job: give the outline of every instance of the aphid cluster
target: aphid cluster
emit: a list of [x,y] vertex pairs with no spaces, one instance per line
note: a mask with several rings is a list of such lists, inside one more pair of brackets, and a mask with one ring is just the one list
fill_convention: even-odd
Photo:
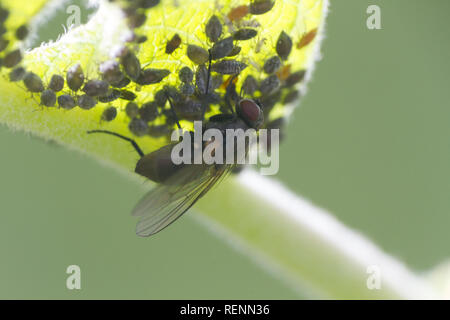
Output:
[[[0,65],[9,69],[9,78],[11,82],[21,83],[32,95],[39,95],[41,106],[70,110],[76,108],[84,110],[101,109],[100,123],[126,119],[129,131],[136,137],[150,136],[167,138],[172,132],[175,125],[180,129],[187,121],[202,120],[204,129],[215,128],[223,133],[229,129],[282,129],[286,120],[282,117],[271,117],[271,111],[278,104],[289,104],[298,99],[299,93],[296,87],[305,78],[305,70],[294,70],[289,62],[293,49],[301,50],[313,41],[317,33],[316,29],[306,32],[296,44],[287,32],[282,31],[274,41],[268,41],[271,45],[270,50],[260,50],[266,44],[264,32],[256,17],[271,12],[277,0],[247,0],[248,4],[231,8],[228,13],[216,11],[201,28],[207,41],[201,45],[189,42],[177,33],[172,34],[161,48],[167,56],[182,48],[188,59],[179,59],[186,64],[169,77],[170,70],[153,68],[150,63],[143,66],[139,58],[139,45],[148,40],[147,36],[137,34],[148,18],[147,10],[160,4],[160,0],[109,0],[120,4],[126,17],[131,33],[123,47],[115,51],[110,61],[102,61],[94,75],[85,73],[81,64],[75,61],[63,72],[43,79],[35,73],[19,65],[22,59],[21,50],[8,48],[8,41],[1,32],[9,13],[0,6]],[[175,166],[171,158],[174,142],[148,154],[144,153],[133,139],[111,131],[93,130],[87,133],[106,133],[130,142],[140,156],[135,172],[159,184],[139,202],[132,214],[141,217],[136,230],[140,236],[149,236],[165,228],[181,216],[218,181],[229,172],[237,172],[240,168],[234,163],[193,166]],[[264,52],[264,61],[256,60],[250,55],[241,54],[241,49],[252,48],[255,55]],[[15,31],[15,38],[22,40],[27,36],[27,29],[24,25]],[[204,148],[217,141],[211,140],[204,143],[193,143],[191,148]],[[154,85],[153,95],[149,97],[150,90],[142,90],[143,86]],[[272,147],[270,139],[266,148],[270,151]],[[223,145],[229,145],[225,139]],[[141,90],[147,95],[140,95]]]
[[[15,48],[11,48],[11,38],[21,41],[25,39],[28,35],[28,28],[26,25],[22,25],[12,32],[8,32],[6,25],[7,20],[10,18],[10,11],[4,7],[0,3],[0,69],[3,68],[11,69],[17,67],[22,60],[22,53],[20,49]],[[20,81],[20,78],[25,75],[18,70],[12,75],[13,81]]]
[[[304,79],[305,70],[292,71],[288,61],[293,49],[302,49],[314,40],[317,30],[312,30],[306,34],[295,44],[287,32],[282,31],[274,43],[273,53],[267,56],[257,71],[243,77],[243,71],[257,66],[248,63],[247,57],[241,57],[241,46],[249,41],[253,41],[258,46],[267,45],[265,39],[260,34],[262,28],[254,19],[272,10],[276,4],[276,0],[250,0],[248,4],[234,7],[227,12],[218,11],[207,20],[203,29],[208,44],[204,46],[192,43],[175,32],[168,37],[161,49],[165,54],[170,55],[181,49],[193,64],[182,66],[177,72],[176,83],[168,83],[169,70],[153,68],[150,65],[143,67],[138,55],[139,45],[147,40],[146,35],[139,35],[139,28],[146,22],[148,15],[146,11],[160,4],[160,0],[114,0],[123,8],[131,33],[123,47],[116,51],[112,59],[99,64],[97,76],[91,78],[85,73],[81,64],[74,61],[62,74],[54,74],[45,79],[19,65],[22,58],[20,50],[8,49],[8,40],[0,35],[0,66],[10,69],[9,74],[10,81],[24,84],[26,90],[35,95],[39,95],[41,105],[45,107],[58,107],[69,110],[77,107],[84,110],[90,110],[95,107],[102,108],[100,120],[107,122],[115,120],[120,112],[125,112],[129,130],[136,136],[168,137],[178,121],[184,120],[191,121],[204,119],[204,114],[213,110],[230,110],[230,105],[237,100],[237,93],[253,99],[258,99],[266,118],[277,103],[291,103],[299,97],[295,85]],[[159,88],[151,98],[140,102],[139,88],[157,84]],[[15,30],[15,36],[20,40],[26,37],[28,29],[24,26]],[[10,13],[0,7],[0,30]]]

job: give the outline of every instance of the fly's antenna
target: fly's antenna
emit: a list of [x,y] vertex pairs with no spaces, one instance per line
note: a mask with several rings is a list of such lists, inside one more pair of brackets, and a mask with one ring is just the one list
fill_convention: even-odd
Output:
[[166,90],[164,90],[165,95],[169,102],[170,107],[172,114],[175,119],[178,129],[182,129],[180,124],[179,121],[179,120],[174,109],[174,107],[170,97],[169,96]]
[[212,60],[212,56],[211,49],[208,49],[209,57],[208,73],[207,78],[207,82],[206,86],[205,95],[208,95],[209,91],[209,87],[211,78],[211,74]]
[[[235,111],[232,106],[229,99],[234,100],[235,104],[239,103],[238,102],[238,97],[239,99],[242,97],[240,93],[239,97],[236,91],[236,87],[234,83],[235,79],[238,77],[238,74],[234,74],[229,80],[229,82],[226,88],[225,100],[226,100],[227,105],[230,110],[232,114],[235,114]],[[241,94],[242,92],[242,87],[241,89]]]
[[131,143],[134,148],[140,156],[140,157],[144,157],[145,154],[144,154],[142,150],[134,140],[130,138],[120,135],[120,134],[109,131],[103,130],[90,130],[92,131],[87,131],[88,134],[98,133],[102,133],[112,135],[116,137],[120,138],[126,141]]
[[[205,94],[206,100],[209,93],[210,82],[211,78],[212,57],[211,49],[208,49],[209,56],[209,60],[208,71],[206,87]],[[202,118],[204,121],[206,110],[207,104],[203,101],[202,110]]]

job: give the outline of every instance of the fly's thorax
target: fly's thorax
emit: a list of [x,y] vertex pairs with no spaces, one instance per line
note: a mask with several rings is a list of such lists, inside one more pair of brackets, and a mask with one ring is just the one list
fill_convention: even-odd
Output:
[[204,132],[209,129],[217,129],[224,133],[225,133],[226,129],[231,129],[235,127],[239,121],[238,117],[232,114],[228,114],[222,113],[223,114],[218,114],[213,116],[208,119],[210,120],[203,124],[203,132]]
[[204,134],[209,129],[216,129],[220,131],[222,140],[216,141],[213,139],[204,142],[203,147],[205,150],[208,146],[210,150],[213,147],[222,149],[223,158],[221,163],[236,164],[240,163],[245,160],[245,158],[251,145],[257,142],[257,131],[246,123],[241,117],[234,114],[219,114],[210,118],[208,122],[204,124],[203,129]]

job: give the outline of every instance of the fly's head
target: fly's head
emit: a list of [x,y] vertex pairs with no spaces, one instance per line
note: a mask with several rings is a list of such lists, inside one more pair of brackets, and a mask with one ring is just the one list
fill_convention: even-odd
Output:
[[260,105],[255,100],[249,99],[241,99],[236,106],[236,111],[238,115],[249,127],[259,130],[262,126],[264,122],[264,114]]

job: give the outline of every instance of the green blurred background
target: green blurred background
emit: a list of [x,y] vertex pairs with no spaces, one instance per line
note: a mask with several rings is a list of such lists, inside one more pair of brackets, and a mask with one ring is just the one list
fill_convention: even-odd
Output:
[[[332,212],[347,225],[362,232],[383,248],[419,271],[427,270],[450,256],[450,196],[450,64],[447,57],[450,50],[448,16],[450,5],[448,0],[419,1],[405,0],[386,1],[343,0],[332,1],[323,48],[323,60],[319,63],[308,93],[289,125],[287,137],[281,149],[281,171],[277,177],[293,190]],[[135,219],[129,216],[130,210],[143,193],[142,188],[130,180],[84,156],[0,127],[1,160],[0,173],[0,298],[102,298],[273,299],[309,297],[306,291],[300,295],[219,240],[188,216],[154,238],[140,239],[134,235]],[[82,272],[82,291],[66,290],[66,267],[72,264],[80,265]],[[366,25],[366,10],[369,4],[379,4],[382,10],[382,30],[367,30]],[[42,39],[55,38],[68,15],[62,9],[60,17],[42,29]]]

